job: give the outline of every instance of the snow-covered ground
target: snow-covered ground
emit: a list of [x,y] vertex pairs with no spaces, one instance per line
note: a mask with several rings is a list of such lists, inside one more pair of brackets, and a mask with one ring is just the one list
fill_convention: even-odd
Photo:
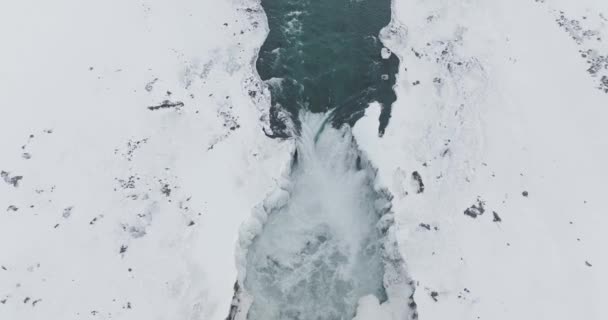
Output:
[[[266,138],[261,128],[266,125],[268,98],[261,90],[251,65],[266,33],[266,20],[256,0],[18,1],[0,3],[0,171],[0,319],[158,319],[219,320],[227,317],[237,276],[235,261],[239,227],[276,186],[289,161],[294,144]],[[384,43],[402,59],[391,121],[383,138],[377,138],[379,106],[373,105],[353,129],[359,145],[378,170],[378,187],[391,190],[401,253],[406,260],[408,273],[416,282],[415,298],[420,319],[606,319],[604,288],[608,287],[608,255],[602,245],[608,243],[605,202],[608,155],[608,91],[608,68],[608,2],[597,0],[440,1],[394,0],[394,23],[383,32]],[[374,301],[364,301],[359,318],[380,318]]]
[[402,59],[397,87],[398,99],[394,106],[391,122],[383,139],[368,134],[377,126],[378,106],[368,109],[367,116],[355,125],[355,134],[361,147],[379,169],[380,184],[387,186],[394,195],[393,204],[399,228],[400,246],[411,276],[417,283],[416,299],[420,319],[606,319],[608,313],[603,305],[608,284],[608,255],[604,246],[608,243],[606,205],[608,162],[608,92],[599,89],[601,77],[608,72],[605,65],[596,73],[587,71],[591,64],[581,51],[596,50],[592,55],[605,57],[608,53],[608,1],[428,1],[405,0],[394,2],[394,24],[383,33],[385,43]]
[[23,176],[15,185],[0,181],[0,320],[61,319],[224,319],[229,310],[236,273],[234,251],[240,224],[250,215],[251,208],[275,187],[274,178],[289,161],[289,145],[265,137],[262,130],[264,112],[255,105],[250,95],[260,99],[251,63],[265,36],[264,17],[252,1],[82,1],[76,0],[42,1],[26,0],[0,3],[0,120],[0,170],[7,172],[7,179]]

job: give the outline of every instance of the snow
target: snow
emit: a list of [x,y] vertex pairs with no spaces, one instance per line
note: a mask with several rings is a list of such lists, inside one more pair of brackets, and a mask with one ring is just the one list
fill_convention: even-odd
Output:
[[[0,169],[23,178],[16,187],[0,181],[0,319],[224,319],[228,313],[236,279],[235,248],[239,226],[251,214],[251,208],[273,188],[280,167],[289,161],[289,145],[268,138],[262,133],[264,97],[250,65],[266,34],[262,13],[253,2],[181,1],[60,1],[22,1],[0,5],[0,34],[4,42],[0,55],[0,119]],[[147,107],[161,105],[165,99],[185,106],[151,110]],[[71,208],[70,215],[63,216],[65,208]],[[18,211],[5,210],[13,205]]]
[[374,319],[379,320],[389,320],[393,319],[390,313],[386,309],[385,307],[381,305],[377,298],[373,295],[369,295],[360,299],[357,310],[356,315],[352,320],[370,320]]
[[[379,184],[387,186],[394,196],[393,207],[399,228],[398,239],[410,275],[417,283],[415,298],[420,319],[570,319],[574,318],[603,319],[602,296],[608,281],[605,271],[608,258],[602,246],[606,243],[605,190],[608,137],[603,121],[608,114],[608,95],[597,88],[596,78],[587,71],[588,66],[579,53],[580,47],[556,21],[560,10],[576,18],[588,14],[587,22],[608,9],[602,1],[560,2],[548,0],[544,3],[531,1],[491,2],[395,1],[392,25],[383,31],[383,42],[402,60],[396,89],[398,96],[389,125],[382,139],[370,134],[377,125],[380,108],[374,104],[355,126],[354,133],[361,148],[378,168]],[[462,213],[479,202],[483,202],[484,214],[473,218]],[[414,170],[420,173],[425,189],[417,194],[418,184],[413,177]],[[603,22],[597,31],[604,38],[608,32]],[[604,42],[596,43],[599,52]]]
[[387,59],[389,59],[392,53],[391,52],[389,48],[383,47],[381,50],[381,57],[386,60]]

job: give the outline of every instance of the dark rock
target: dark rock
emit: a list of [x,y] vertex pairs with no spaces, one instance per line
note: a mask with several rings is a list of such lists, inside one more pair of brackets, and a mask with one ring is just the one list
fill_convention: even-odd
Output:
[[412,299],[410,299],[410,303],[409,301],[408,305],[411,309],[415,309],[417,306],[416,302]]
[[172,102],[168,100],[164,100],[161,104],[154,106],[149,106],[148,109],[153,111],[156,110],[163,109],[174,108],[178,109],[184,106],[184,103],[180,101]]
[[485,202],[478,198],[477,203],[468,208],[464,211],[464,214],[471,217],[472,218],[476,218],[481,215],[485,212]]
[[433,290],[430,294],[431,298],[436,302],[438,301],[437,296],[438,298],[438,292],[434,291]]
[[411,50],[415,55],[417,58],[422,58],[422,54],[421,54],[412,48]]
[[424,192],[425,187],[420,174],[416,171],[415,170],[412,174],[412,178],[416,181],[418,185],[416,193],[418,193],[419,194]]
[[168,197],[170,196],[172,190],[171,189],[168,184],[164,184],[161,189],[161,193]]
[[240,294],[241,292],[239,283],[236,281],[233,287],[234,293],[230,307],[228,317],[227,315],[226,320],[233,320],[235,319],[237,314],[240,301]]
[[498,212],[493,211],[493,222],[501,222],[502,220],[498,214],[496,213]]
[[2,171],[0,172],[0,176],[5,182],[14,187],[18,187],[19,183],[19,181],[23,179],[23,176],[10,176],[10,172]]

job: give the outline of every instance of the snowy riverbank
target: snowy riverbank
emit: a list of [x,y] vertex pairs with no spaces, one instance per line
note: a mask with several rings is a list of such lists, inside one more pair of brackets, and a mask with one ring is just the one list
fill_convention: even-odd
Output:
[[255,53],[265,37],[264,17],[254,1],[114,1],[90,2],[64,0],[52,2],[24,1],[0,5],[0,33],[5,41],[0,56],[0,117],[4,120],[0,130],[0,170],[22,177],[17,186],[0,182],[0,319],[224,319],[228,314],[236,274],[234,249],[240,224],[250,216],[251,208],[273,189],[281,167],[289,161],[289,145],[266,137],[262,131],[264,112],[256,108],[251,97],[260,98],[252,68]]
[[[378,108],[367,109],[367,116],[356,124],[354,132],[362,149],[379,169],[380,183],[388,187],[395,196],[393,203],[399,229],[400,245],[411,276],[417,281],[416,299],[420,319],[603,319],[603,290],[608,285],[607,258],[603,246],[608,240],[604,231],[606,224],[605,182],[608,177],[608,133],[604,123],[608,115],[608,96],[600,87],[601,75],[588,71],[592,57],[607,55],[607,6],[599,1],[548,1],[512,1],[507,3],[471,1],[457,3],[404,1],[394,1],[394,24],[384,35],[384,41],[401,59],[400,73],[397,85],[398,99],[393,108],[392,119],[384,137],[380,139],[368,134],[377,126]],[[598,50],[587,57],[578,52],[590,48]]]

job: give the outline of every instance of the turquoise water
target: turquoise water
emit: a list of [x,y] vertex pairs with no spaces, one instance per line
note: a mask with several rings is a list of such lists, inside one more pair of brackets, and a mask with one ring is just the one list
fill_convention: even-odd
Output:
[[298,113],[302,110],[317,112],[334,111],[333,124],[338,125],[345,123],[352,124],[362,116],[364,110],[371,101],[378,101],[384,106],[379,130],[382,134],[390,116],[390,108],[396,97],[392,88],[398,68],[398,58],[392,54],[389,59],[383,60],[380,53],[383,46],[378,38],[379,31],[391,21],[391,7],[390,0],[261,0],[269,22],[270,32],[260,51],[256,67],[261,78],[269,84],[272,97],[272,129],[277,135],[287,134],[285,126],[277,116],[279,110],[287,111],[299,130]]

